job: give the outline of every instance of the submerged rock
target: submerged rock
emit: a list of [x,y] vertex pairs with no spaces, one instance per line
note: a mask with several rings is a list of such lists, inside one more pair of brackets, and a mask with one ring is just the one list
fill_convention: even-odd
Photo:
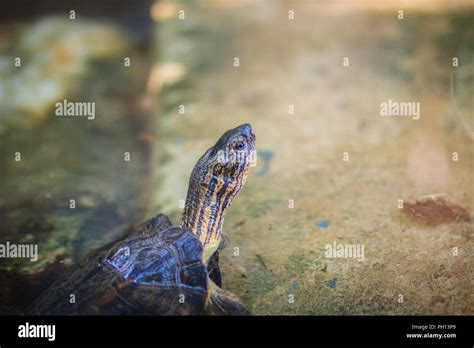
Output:
[[443,198],[435,198],[433,197],[429,199],[419,199],[414,203],[404,203],[403,212],[413,220],[421,222],[430,225],[437,225],[455,222],[470,222],[470,217],[468,212],[461,206],[454,204]]

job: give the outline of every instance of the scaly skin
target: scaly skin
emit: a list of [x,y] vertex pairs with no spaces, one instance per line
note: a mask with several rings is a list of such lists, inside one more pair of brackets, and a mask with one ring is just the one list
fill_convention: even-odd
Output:
[[[209,258],[217,249],[222,237],[222,228],[226,211],[246,181],[251,163],[255,152],[255,138],[250,125],[245,124],[225,133],[214,146],[209,149],[198,161],[191,174],[186,202],[181,223],[181,227],[192,231],[200,240],[204,248],[203,262],[207,262]],[[238,147],[243,147],[239,151]]]

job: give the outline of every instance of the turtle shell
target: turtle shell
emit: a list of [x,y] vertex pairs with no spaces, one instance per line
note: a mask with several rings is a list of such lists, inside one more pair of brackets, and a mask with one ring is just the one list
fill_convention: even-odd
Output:
[[159,215],[145,223],[133,233],[122,240],[108,245],[92,252],[81,259],[73,269],[44,292],[31,308],[31,314],[40,315],[66,315],[70,314],[81,315],[131,315],[138,314],[171,315],[199,314],[204,313],[208,290],[206,266],[202,262],[202,246],[199,240],[189,231],[173,226],[165,215]]

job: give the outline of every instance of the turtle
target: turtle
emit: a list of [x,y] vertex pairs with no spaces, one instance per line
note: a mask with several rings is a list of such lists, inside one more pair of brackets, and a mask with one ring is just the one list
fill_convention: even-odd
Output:
[[211,148],[206,151],[196,163],[190,177],[186,201],[180,225],[175,226],[166,215],[160,214],[147,221],[121,239],[92,251],[80,259],[68,272],[61,276],[32,303],[28,311],[32,315],[241,315],[250,314],[241,300],[235,295],[221,288],[221,273],[219,267],[219,251],[225,247],[226,241],[222,229],[225,213],[246,182],[250,168],[254,162],[256,147],[251,125],[247,123],[226,131]]

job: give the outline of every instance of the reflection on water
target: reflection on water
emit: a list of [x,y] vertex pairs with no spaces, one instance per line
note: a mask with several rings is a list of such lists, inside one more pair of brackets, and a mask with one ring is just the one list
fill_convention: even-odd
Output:
[[[83,19],[72,20],[47,16],[19,27],[14,24],[7,25],[3,30],[14,28],[11,35],[5,35],[1,46],[0,123],[1,130],[0,231],[1,240],[27,244],[38,244],[40,253],[38,262],[12,258],[1,262],[2,292],[1,305],[22,307],[53,279],[62,269],[93,248],[115,240],[134,224],[143,219],[147,201],[145,190],[149,183],[150,173],[150,136],[144,140],[143,134],[148,134],[149,123],[140,101],[145,88],[148,66],[146,58],[137,48],[137,43],[127,30],[113,24]],[[95,117],[58,116],[56,104],[68,102],[94,104]],[[131,57],[133,64],[127,67],[125,57]],[[18,66],[12,66],[15,57],[20,57]],[[18,297],[18,289],[23,296]]]

